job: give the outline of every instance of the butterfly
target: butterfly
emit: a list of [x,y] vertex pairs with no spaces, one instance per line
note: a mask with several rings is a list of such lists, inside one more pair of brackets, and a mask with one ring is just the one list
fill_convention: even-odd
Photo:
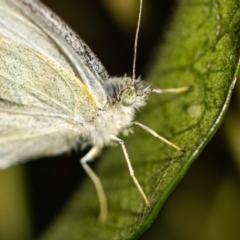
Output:
[[38,0],[0,0],[0,168],[3,169],[28,160],[46,156],[56,155],[88,145],[92,146],[88,153],[80,160],[83,167],[94,183],[98,194],[100,205],[100,213],[99,218],[102,222],[107,217],[107,202],[101,181],[87,163],[96,157],[104,146],[110,146],[116,143],[121,145],[131,176],[146,204],[150,209],[150,204],[147,197],[134,174],[124,142],[118,138],[119,133],[130,134],[132,126],[137,125],[178,150],[183,151],[182,149],[160,136],[154,131],[141,123],[134,121],[134,115],[136,111],[144,106],[151,92],[182,92],[190,89],[186,87],[166,90],[153,89],[150,83],[135,77],[136,48],[142,5],[140,0],[140,10],[136,35],[133,73],[132,77],[127,76],[119,77],[111,77],[95,55],[86,44],[71,28],[46,6]]

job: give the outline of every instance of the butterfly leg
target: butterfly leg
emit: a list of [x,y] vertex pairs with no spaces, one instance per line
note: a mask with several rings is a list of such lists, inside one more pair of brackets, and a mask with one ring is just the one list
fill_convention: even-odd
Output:
[[157,94],[168,93],[179,93],[189,91],[193,89],[193,86],[188,86],[184,87],[177,88],[161,89],[152,89],[152,92],[159,93]]
[[129,128],[134,126],[135,125],[139,126],[140,127],[150,133],[150,134],[164,142],[170,146],[174,148],[178,151],[183,152],[184,152],[185,154],[186,150],[182,149],[176,145],[164,138],[158,134],[153,130],[145,125],[140,123],[141,122],[135,121],[126,126],[126,128]]
[[113,137],[113,140],[117,142],[121,145],[125,158],[125,159],[127,163],[130,175],[132,177],[133,181],[134,182],[142,197],[143,198],[146,205],[150,210],[151,208],[151,206],[149,201],[141,186],[138,181],[136,177],[135,176],[133,168],[131,164],[131,162],[125,146],[124,141],[116,137]]
[[80,162],[82,166],[86,172],[93,182],[95,186],[99,200],[100,208],[100,213],[98,219],[98,220],[102,222],[106,219],[108,211],[107,204],[106,196],[105,195],[102,184],[100,180],[96,174],[89,166],[87,163],[93,160],[100,152],[102,148],[103,147],[97,146],[93,146],[87,154],[82,158],[81,158]]

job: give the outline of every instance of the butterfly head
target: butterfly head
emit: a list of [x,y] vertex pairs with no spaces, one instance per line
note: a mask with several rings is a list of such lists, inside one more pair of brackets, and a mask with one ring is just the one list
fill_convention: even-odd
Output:
[[108,92],[109,93],[111,93],[111,97],[109,99],[110,104],[119,104],[125,107],[130,107],[136,109],[138,109],[145,105],[150,93],[151,93],[152,89],[151,88],[151,84],[145,81],[143,81],[139,78],[134,80],[129,77],[125,76],[121,78],[111,78],[111,84],[108,86],[111,86]]

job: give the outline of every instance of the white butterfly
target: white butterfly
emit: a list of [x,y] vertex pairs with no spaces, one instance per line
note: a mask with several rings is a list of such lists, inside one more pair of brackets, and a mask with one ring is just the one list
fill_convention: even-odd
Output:
[[[105,195],[100,180],[86,163],[98,155],[102,148],[117,142],[121,145],[129,168],[130,174],[145,201],[146,205],[150,207],[149,201],[134,175],[128,155],[123,141],[117,137],[121,133],[128,134],[131,126],[137,125],[179,150],[181,149],[159,136],[154,131],[139,123],[133,121],[135,111],[145,105],[146,101],[152,90],[161,94],[162,90],[151,89],[150,84],[135,78],[135,72],[132,78],[125,76],[120,78],[114,77],[109,77],[108,73],[94,54],[78,35],[66,25],[63,21],[38,0],[0,0],[0,168],[6,168],[18,163],[45,156],[60,154],[83,145],[90,145],[94,147],[80,160],[82,165],[95,184],[100,202],[100,220],[105,220],[107,213],[107,205]],[[183,91],[187,88],[183,88],[176,91]]]

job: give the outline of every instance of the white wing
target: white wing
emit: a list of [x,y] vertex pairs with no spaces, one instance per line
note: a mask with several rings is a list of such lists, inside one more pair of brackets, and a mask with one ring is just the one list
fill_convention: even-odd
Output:
[[[92,88],[89,90],[83,83],[89,79],[93,82],[97,78],[89,69],[83,60],[79,59],[80,70],[76,75],[76,69],[73,63],[69,63],[69,58],[56,46],[56,42],[49,35],[47,31],[45,32],[33,22],[22,12],[8,0],[0,0],[0,168],[4,168],[19,162],[33,158],[58,154],[69,150],[77,144],[80,138],[85,138],[85,132],[84,125],[93,121],[96,116],[97,110],[96,100],[91,95]],[[101,95],[101,88],[98,97],[103,101],[99,103],[105,104],[104,96]],[[14,3],[23,2],[14,0]]]
[[[103,88],[106,88],[106,82],[109,78],[108,74],[104,67],[87,45],[83,41],[73,30],[54,13],[38,0],[0,0],[0,2],[3,1],[13,9],[14,9],[14,14],[19,13],[23,19],[24,16],[24,23],[31,21],[35,26],[39,28],[41,32],[46,34],[49,39],[50,37],[56,49],[56,44],[60,48],[62,53],[67,57],[67,61],[71,63],[74,71],[88,89],[92,95],[94,95],[97,102],[106,102],[106,94]],[[40,44],[39,47],[44,49],[39,50],[52,58],[51,50],[49,53],[49,49],[45,50],[44,44]],[[27,30],[30,34],[30,38],[32,35],[32,29]],[[58,62],[58,58],[54,58],[54,62]],[[24,28],[24,35],[26,30]]]

